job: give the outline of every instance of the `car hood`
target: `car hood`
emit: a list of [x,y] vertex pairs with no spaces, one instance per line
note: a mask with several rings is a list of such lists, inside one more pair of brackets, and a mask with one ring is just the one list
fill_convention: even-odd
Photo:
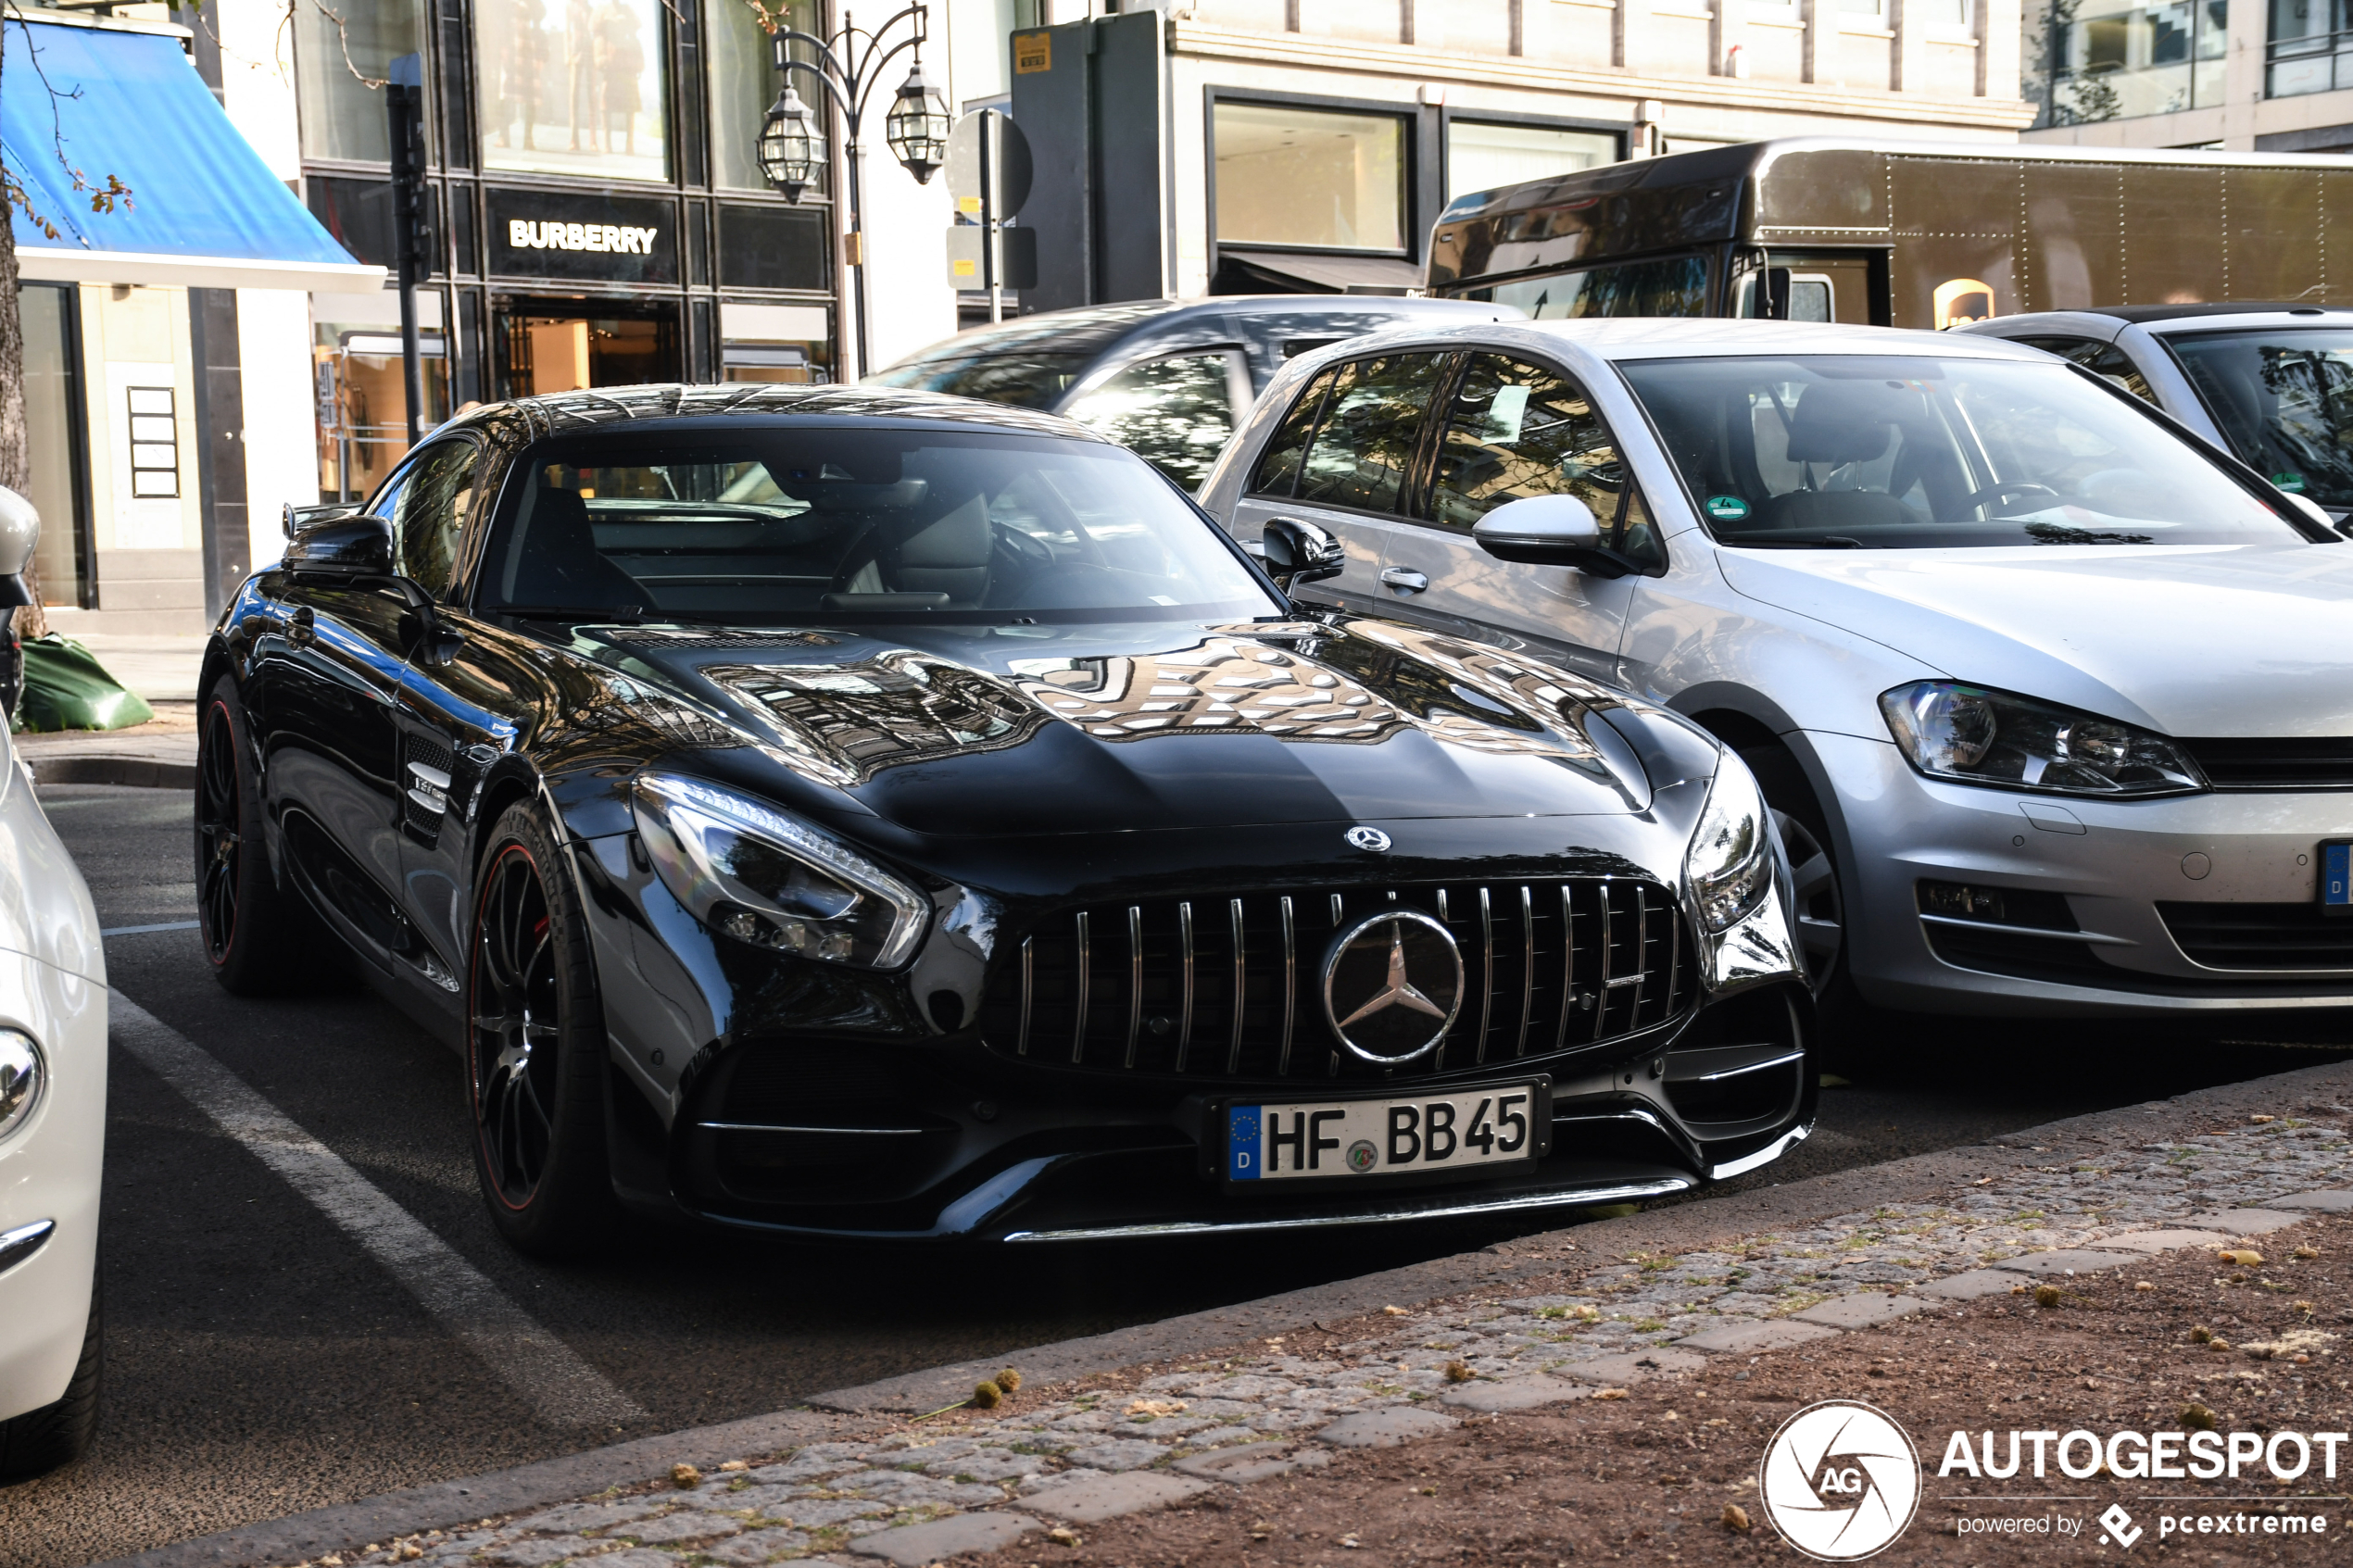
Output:
[[[798,793],[812,786],[912,832],[971,837],[1434,818],[1626,814],[1646,809],[1652,787],[1635,751],[1601,716],[1622,699],[1554,669],[1383,621],[1206,625],[889,628],[879,632],[617,628],[577,634],[607,644],[599,662],[641,678],[648,673],[794,775]],[[728,739],[715,732],[698,743],[716,752]]]
[[1959,680],[2012,691],[2187,737],[2353,734],[2353,640],[2347,632],[2353,603],[2353,547],[2288,544],[2127,548],[2029,546],[2000,549],[1764,552],[1723,549],[1718,557],[1729,584],[1743,596],[1868,637]]

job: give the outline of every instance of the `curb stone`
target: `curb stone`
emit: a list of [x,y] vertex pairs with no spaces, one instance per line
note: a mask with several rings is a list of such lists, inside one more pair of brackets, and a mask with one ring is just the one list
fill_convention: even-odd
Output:
[[105,784],[167,789],[193,789],[196,782],[195,765],[130,757],[74,756],[45,758],[37,756],[27,759],[36,784]]
[[[2110,1159],[2216,1123],[2241,1123],[2312,1104],[2319,1114],[2341,1115],[2353,1097],[2353,1063],[2334,1063],[2046,1124],[1983,1144],[1638,1213],[1520,1239],[1487,1249],[1172,1319],[818,1395],[803,1409],[642,1438],[595,1450],[244,1526],[116,1559],[103,1568],[245,1568],[310,1560],[323,1554],[578,1499],[614,1485],[637,1485],[683,1461],[711,1470],[723,1460],[869,1436],[889,1416],[934,1409],[1011,1359],[1039,1386],[1233,1347],[1329,1318],[1369,1316],[1396,1302],[1422,1303],[1509,1286],[1616,1258],[1697,1251],[1732,1238],[1818,1225],[1828,1217],[1935,1199],[2007,1178],[2046,1182],[2073,1157]],[[1690,1351],[1656,1346],[1574,1362],[1558,1371],[1580,1381],[1615,1383],[1691,1370],[1706,1362]],[[2256,1236],[2310,1217],[2248,1207],[2165,1215],[2160,1223],[2189,1231],[2203,1248],[2217,1236]],[[1956,1298],[1953,1285],[1988,1274],[2006,1291],[2020,1284],[2017,1273],[1980,1269],[1905,1287],[1916,1296]],[[490,1538],[469,1529],[470,1540],[441,1539],[429,1561],[457,1566]],[[1433,1392],[1444,1386],[1434,1371],[1417,1374]]]

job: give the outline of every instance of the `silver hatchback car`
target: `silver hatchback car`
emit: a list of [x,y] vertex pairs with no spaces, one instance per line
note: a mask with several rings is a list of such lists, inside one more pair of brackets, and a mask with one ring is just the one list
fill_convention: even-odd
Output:
[[[1345,565],[1300,593],[1541,654],[1675,708],[1733,744],[1759,775],[1790,848],[1808,958],[1829,1024],[1869,1003],[1907,1011],[2044,1016],[2353,1006],[2353,548],[2238,461],[2176,433],[2125,391],[2086,370],[1994,338],[1766,321],[1585,320],[1385,332],[1294,362],[1273,383],[1202,488],[1203,504],[1247,545],[1282,518],[1334,535]],[[1266,552],[1278,576],[1301,552],[1298,530],[1275,530]]]

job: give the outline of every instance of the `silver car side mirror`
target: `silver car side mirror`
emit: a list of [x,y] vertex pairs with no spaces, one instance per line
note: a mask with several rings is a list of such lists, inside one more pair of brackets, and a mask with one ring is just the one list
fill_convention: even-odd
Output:
[[0,608],[30,605],[34,601],[21,576],[33,558],[40,533],[40,518],[31,502],[14,491],[0,486]]

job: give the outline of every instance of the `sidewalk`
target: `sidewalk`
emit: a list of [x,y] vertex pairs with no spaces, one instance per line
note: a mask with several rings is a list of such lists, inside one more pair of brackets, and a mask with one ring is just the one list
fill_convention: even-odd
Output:
[[78,637],[119,684],[147,700],[157,714],[153,722],[108,732],[69,731],[42,734],[21,733],[10,737],[40,784],[96,784],[181,789],[194,787],[197,745],[196,692],[206,638],[199,636],[134,635],[91,633]]
[[[1045,1372],[995,1410],[910,1415],[971,1388],[975,1368],[950,1369],[812,1399],[805,1439],[720,1449],[680,1481],[641,1458],[606,1487],[441,1529],[404,1528],[396,1498],[316,1515],[308,1540],[371,1521],[348,1550],[310,1549],[317,1568],[416,1562],[436,1568],[694,1568],[771,1563],[1183,1563],[1744,1562],[1782,1547],[1757,1503],[1757,1463],[1777,1426],[1815,1399],[1865,1399],[1894,1417],[1920,1449],[1920,1513],[1886,1560],[1991,1562],[2064,1544],[2049,1537],[1957,1537],[1962,1520],[2032,1518],[2090,1552],[2110,1502],[2156,1527],[2164,1485],[2116,1476],[1939,1477],[1947,1435],[1959,1429],[2344,1431],[2350,1405],[2339,1336],[2353,1330],[2344,1264],[2353,1231],[2353,1065],[2335,1065],[2060,1123],[1987,1146],[1598,1223],[1377,1279],[1453,1278],[1446,1294],[1370,1307],[1359,1282],[1013,1357]],[[2347,1450],[2336,1476],[2281,1486],[2260,1473],[2169,1489],[2256,1522],[2286,1510],[2346,1528]],[[293,1561],[252,1553],[292,1522],[148,1553],[153,1564]],[[2201,1539],[2226,1559],[2341,1557],[2334,1541],[2269,1537],[2245,1548]],[[1155,1345],[1120,1365],[1103,1362],[1102,1347]],[[893,1418],[827,1424],[825,1410]],[[501,1496],[500,1476],[456,1487]]]

